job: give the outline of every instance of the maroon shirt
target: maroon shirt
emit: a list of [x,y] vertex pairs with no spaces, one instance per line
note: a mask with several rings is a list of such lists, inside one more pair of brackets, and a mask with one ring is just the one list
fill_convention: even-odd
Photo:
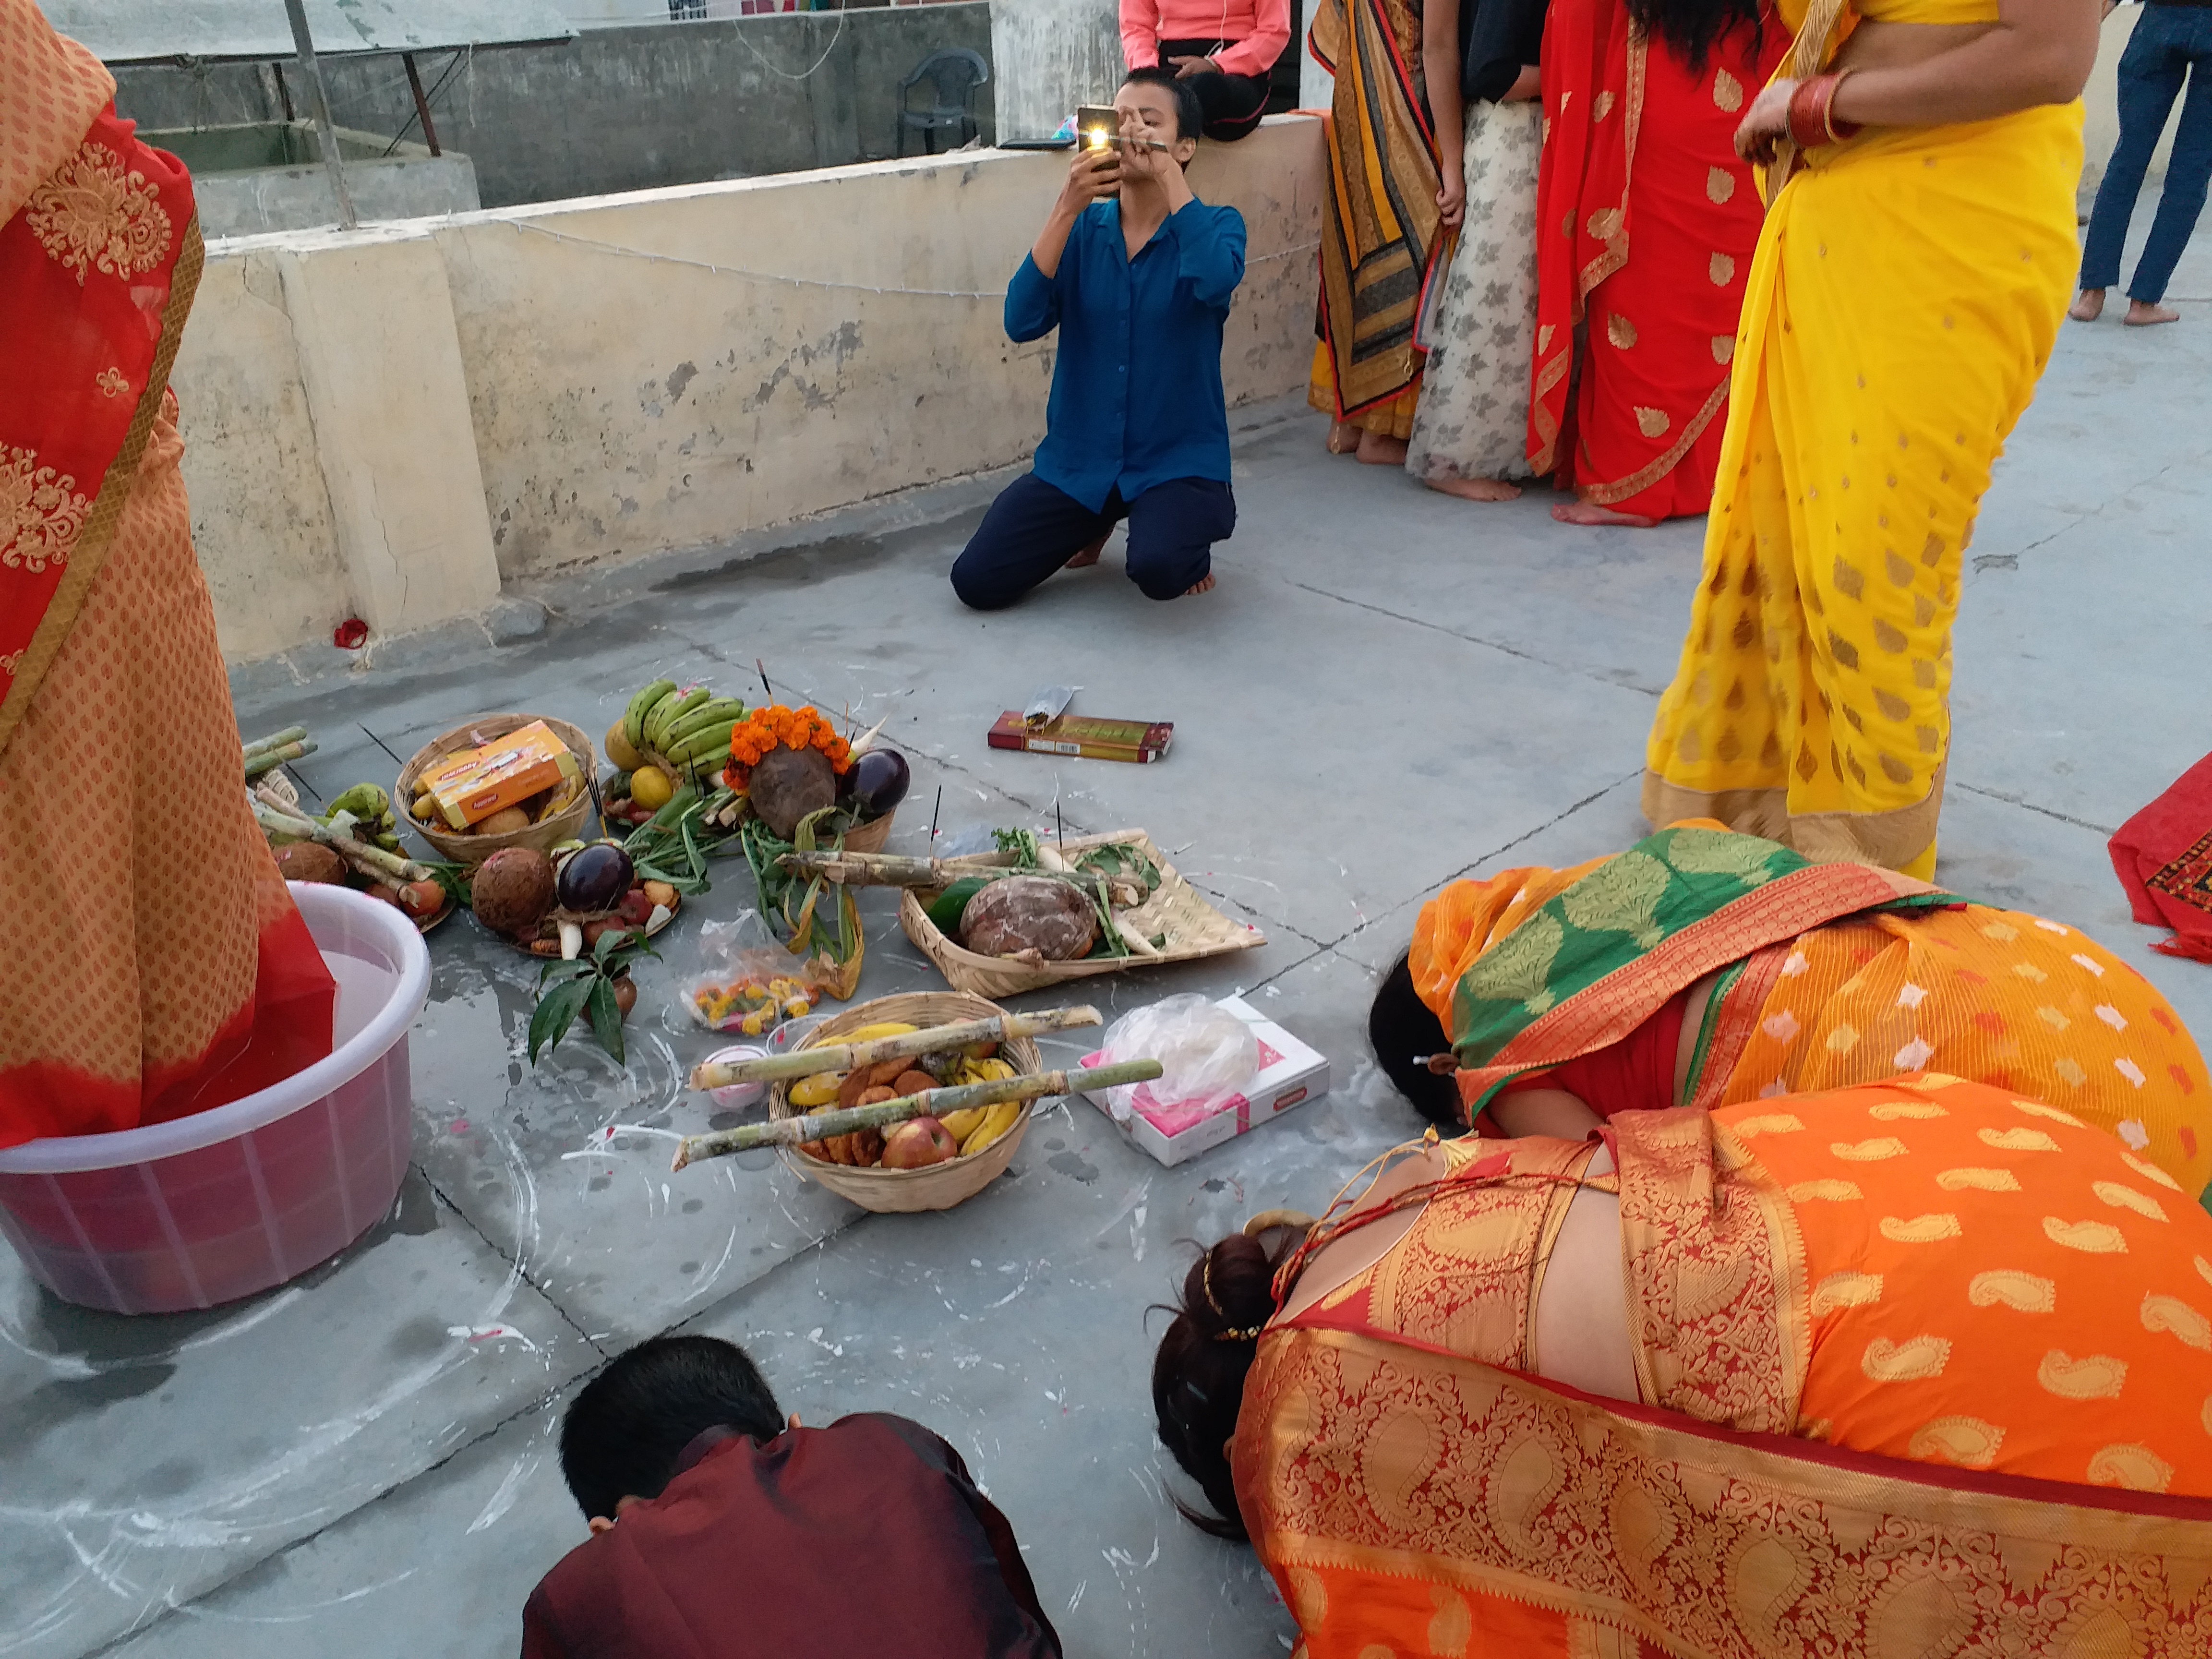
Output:
[[613,1528],[574,1548],[539,1583],[525,1608],[522,1659],[844,1659],[872,1652],[927,1659],[1059,1659],[1060,1650],[1003,1515],[979,1492],[957,1454],[937,1435],[899,1416],[872,1413],[847,1417],[826,1429],[792,1429],[764,1444],[740,1436],[719,1440],[680,1470],[659,1498],[629,1505]]

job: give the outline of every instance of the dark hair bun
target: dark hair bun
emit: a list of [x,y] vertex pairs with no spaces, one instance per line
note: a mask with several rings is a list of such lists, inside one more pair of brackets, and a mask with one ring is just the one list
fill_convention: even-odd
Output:
[[1200,1255],[1185,1275],[1180,1302],[1156,1354],[1152,1389],[1159,1437],[1180,1467],[1197,1482],[1213,1511],[1211,1515],[1176,1500],[1179,1512],[1200,1528],[1222,1538],[1243,1539],[1248,1536],[1238,1510],[1226,1444],[1235,1433],[1244,1382],[1256,1352],[1258,1334],[1276,1311],[1273,1287],[1275,1267],[1294,1230],[1274,1229],[1268,1245],[1240,1233],[1224,1239]]

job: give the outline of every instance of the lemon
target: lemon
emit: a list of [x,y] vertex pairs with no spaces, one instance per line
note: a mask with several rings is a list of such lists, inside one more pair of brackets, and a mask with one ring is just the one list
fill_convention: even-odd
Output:
[[632,773],[630,781],[631,798],[639,806],[655,812],[667,804],[674,794],[674,786],[669,778],[656,767],[647,765],[640,767]]
[[633,770],[642,763],[643,758],[629,738],[623,721],[617,720],[608,730],[605,742],[605,752],[610,761],[620,770]]

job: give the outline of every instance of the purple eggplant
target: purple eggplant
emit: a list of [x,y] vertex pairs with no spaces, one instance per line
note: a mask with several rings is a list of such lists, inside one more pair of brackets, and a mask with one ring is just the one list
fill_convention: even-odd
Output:
[[622,847],[611,842],[600,842],[586,846],[570,855],[559,867],[556,892],[561,907],[580,915],[611,910],[618,907],[635,879],[632,859]]
[[848,778],[848,799],[860,821],[878,819],[894,810],[906,796],[910,784],[910,769],[905,758],[898,750],[875,747],[856,757]]

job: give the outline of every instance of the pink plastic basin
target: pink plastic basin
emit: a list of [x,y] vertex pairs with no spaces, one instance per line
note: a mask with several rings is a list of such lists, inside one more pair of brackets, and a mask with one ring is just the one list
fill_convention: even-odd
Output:
[[41,1139],[0,1152],[0,1226],[33,1276],[61,1298],[125,1314],[210,1308],[280,1284],[341,1251],[388,1212],[409,1165],[412,1099],[406,1031],[428,995],[428,953],[415,925],[398,908],[335,885],[293,884],[291,892],[338,986],[332,1054],[278,1085],[216,1109],[173,1121],[120,1133]]

